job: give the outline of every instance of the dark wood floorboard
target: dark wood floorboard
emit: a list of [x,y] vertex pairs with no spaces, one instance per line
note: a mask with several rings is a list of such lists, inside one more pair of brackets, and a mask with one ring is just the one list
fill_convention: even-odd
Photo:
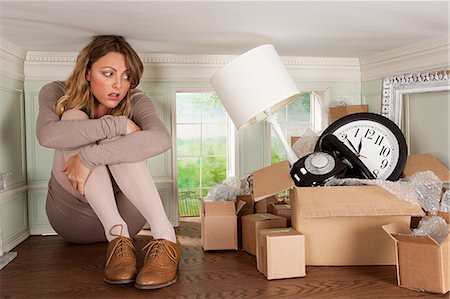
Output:
[[[4,299],[15,298],[62,298],[176,298],[420,298],[449,298],[449,294],[443,295],[421,293],[397,287],[395,266],[327,267],[307,267],[307,277],[301,278],[269,281],[256,270],[256,258],[242,251],[233,251],[203,252],[200,243],[200,223],[183,221],[177,230],[183,251],[178,280],[174,285],[163,289],[146,291],[135,289],[132,285],[114,286],[103,282],[103,268],[105,261],[106,243],[79,245],[67,243],[57,236],[34,236],[29,238],[12,251],[17,251],[18,256],[0,272],[0,298]],[[144,235],[138,238],[137,247],[141,247],[149,237]]]

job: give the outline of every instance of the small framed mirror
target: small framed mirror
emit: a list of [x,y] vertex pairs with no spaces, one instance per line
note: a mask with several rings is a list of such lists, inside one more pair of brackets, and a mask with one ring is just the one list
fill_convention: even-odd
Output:
[[408,150],[410,154],[421,153],[431,153],[442,162],[445,166],[450,167],[450,131],[449,127],[450,105],[450,70],[443,70],[431,72],[408,74],[398,76],[384,77],[383,84],[381,114],[395,122],[402,130],[405,136],[408,146]]

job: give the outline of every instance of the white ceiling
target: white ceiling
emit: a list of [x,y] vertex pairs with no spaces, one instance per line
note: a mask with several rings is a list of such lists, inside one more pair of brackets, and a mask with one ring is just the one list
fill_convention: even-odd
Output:
[[361,1],[357,2],[337,1],[165,1],[0,1],[0,30],[2,38],[26,50],[39,51],[78,52],[91,36],[101,34],[117,34],[125,36],[139,53],[196,54],[224,54],[237,55],[262,43],[273,43],[281,56],[344,57],[365,57],[373,54],[446,35],[448,30],[449,1]]

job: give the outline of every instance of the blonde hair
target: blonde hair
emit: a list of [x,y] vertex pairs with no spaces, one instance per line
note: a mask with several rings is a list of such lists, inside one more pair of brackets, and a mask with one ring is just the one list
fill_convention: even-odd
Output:
[[64,112],[70,109],[78,109],[84,111],[90,118],[94,118],[94,107],[95,101],[88,82],[86,78],[86,75],[94,63],[103,56],[111,52],[116,52],[122,54],[125,58],[125,63],[130,73],[130,88],[122,101],[117,106],[109,111],[109,115],[124,115],[129,117],[131,113],[131,90],[139,84],[143,71],[143,65],[141,60],[135,51],[123,37],[114,35],[102,35],[100,36],[95,36],[91,42],[80,52],[77,58],[74,70],[66,81],[67,91],[58,101],[55,108],[57,115],[61,117]]

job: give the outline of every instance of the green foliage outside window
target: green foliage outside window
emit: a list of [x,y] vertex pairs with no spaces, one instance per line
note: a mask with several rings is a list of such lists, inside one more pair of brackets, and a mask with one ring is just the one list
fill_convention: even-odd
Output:
[[176,143],[177,151],[177,156],[179,211],[180,216],[199,216],[200,199],[206,195],[209,189],[222,181],[226,179],[227,151],[227,117],[226,112],[219,99],[215,93],[177,93],[177,139]]

